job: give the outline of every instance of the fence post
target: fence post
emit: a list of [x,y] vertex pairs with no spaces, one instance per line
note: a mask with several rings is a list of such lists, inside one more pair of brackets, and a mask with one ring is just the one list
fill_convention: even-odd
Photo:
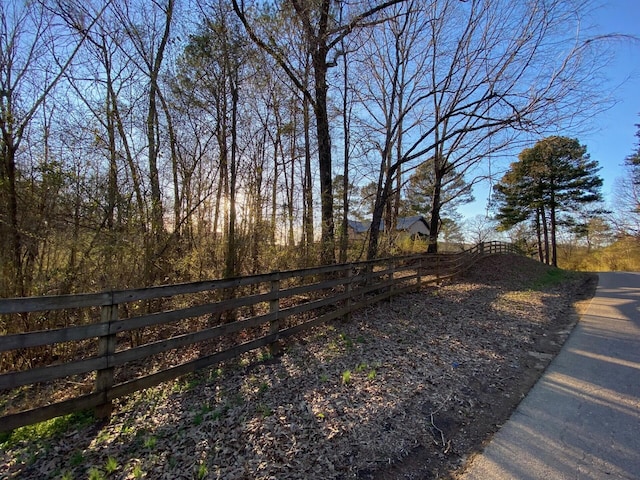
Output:
[[[279,304],[279,296],[271,300],[270,299],[269,311],[271,314],[275,314],[275,318],[270,322],[269,334],[277,334],[280,329]],[[277,273],[276,278],[271,281],[271,293],[279,292],[280,288],[280,273]],[[278,349],[277,344],[274,342],[269,345],[270,352],[274,355],[278,353]]]
[[394,275],[396,266],[395,261],[395,259],[391,258],[390,259],[388,264],[388,268],[390,271],[387,278],[390,282],[389,288],[388,293],[389,291],[389,300],[390,302],[394,294]]
[[351,320],[352,296],[353,287],[352,289],[353,268],[352,264],[349,264],[349,268],[346,271],[346,277],[347,277],[345,286],[345,290],[347,295],[346,303],[347,311],[344,317],[345,322]]
[[109,417],[112,411],[113,407],[112,401],[108,399],[108,394],[114,383],[114,367],[109,366],[111,356],[115,353],[116,345],[116,333],[110,333],[111,323],[118,320],[118,305],[113,303],[113,295],[112,297],[111,304],[101,306],[101,322],[108,324],[107,334],[98,338],[98,356],[106,358],[106,368],[98,370],[96,376],[96,392],[103,394],[103,399],[102,404],[96,407],[94,413],[97,419],[105,419]]

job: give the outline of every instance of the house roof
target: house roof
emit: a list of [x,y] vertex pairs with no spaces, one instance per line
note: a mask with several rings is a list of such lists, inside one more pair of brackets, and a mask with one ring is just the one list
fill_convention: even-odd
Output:
[[368,221],[363,222],[355,220],[348,220],[348,226],[353,229],[355,233],[366,233],[369,229],[370,223],[372,222]]
[[420,215],[416,215],[418,216],[400,217],[397,220],[397,230],[407,230],[411,228],[411,226],[417,222],[422,222],[428,229],[429,225],[424,217]]

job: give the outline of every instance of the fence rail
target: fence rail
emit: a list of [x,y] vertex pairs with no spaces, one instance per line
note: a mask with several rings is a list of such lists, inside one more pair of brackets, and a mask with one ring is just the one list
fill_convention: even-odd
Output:
[[[48,315],[58,314],[65,318],[85,318],[87,323],[37,331],[30,331],[0,336],[0,354],[4,356],[64,344],[83,345],[75,359],[56,363],[55,355],[47,364],[15,370],[5,367],[0,375],[0,399],[16,389],[55,384],[66,378],[96,374],[91,392],[39,407],[22,410],[5,405],[0,421],[0,432],[90,408],[94,408],[98,418],[110,415],[113,400],[260,348],[272,346],[277,341],[337,318],[348,317],[351,312],[385,299],[458,274],[486,255],[501,253],[519,253],[513,245],[499,242],[486,242],[459,253],[429,255],[423,254],[225,279],[89,294],[0,299],[0,314],[6,325],[31,314]],[[144,367],[154,356],[198,346],[191,358],[157,371],[148,372]]]

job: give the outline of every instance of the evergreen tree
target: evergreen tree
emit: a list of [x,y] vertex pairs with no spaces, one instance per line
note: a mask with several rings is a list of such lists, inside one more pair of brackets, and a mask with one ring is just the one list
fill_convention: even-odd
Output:
[[590,159],[585,146],[581,145],[578,140],[565,137],[553,136],[539,141],[531,148],[523,150],[499,184],[494,187],[498,209],[497,219],[502,229],[506,230],[528,219],[534,220],[538,237],[540,259],[557,266],[557,253],[556,237],[560,213],[572,214],[583,206],[602,199],[600,191],[602,180],[597,174],[599,168],[597,162]]
[[[429,215],[433,201],[433,194],[436,183],[432,158],[418,166],[409,178],[406,189],[405,210],[407,215]],[[453,170],[449,170],[442,180],[442,190],[440,202],[441,207],[440,216],[445,217],[455,216],[456,209],[460,206],[474,201],[471,184],[465,181],[464,177]]]

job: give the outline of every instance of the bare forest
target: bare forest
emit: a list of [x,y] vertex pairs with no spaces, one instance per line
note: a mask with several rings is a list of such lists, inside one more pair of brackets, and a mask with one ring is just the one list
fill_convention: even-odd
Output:
[[[423,211],[430,230],[424,247],[435,253],[448,205],[490,174],[492,158],[522,142],[576,122],[599,107],[596,81],[603,65],[602,42],[580,29],[582,14],[588,14],[589,2],[484,0],[382,1],[281,0],[269,3],[247,0],[12,0],[0,2],[0,298],[98,291],[249,274],[382,256],[397,251],[397,218]],[[350,235],[349,219],[370,222],[364,235]],[[424,205],[410,205],[407,191],[422,187]],[[424,182],[408,181],[417,172],[423,172]],[[13,326],[0,324],[0,333],[11,333]]]

